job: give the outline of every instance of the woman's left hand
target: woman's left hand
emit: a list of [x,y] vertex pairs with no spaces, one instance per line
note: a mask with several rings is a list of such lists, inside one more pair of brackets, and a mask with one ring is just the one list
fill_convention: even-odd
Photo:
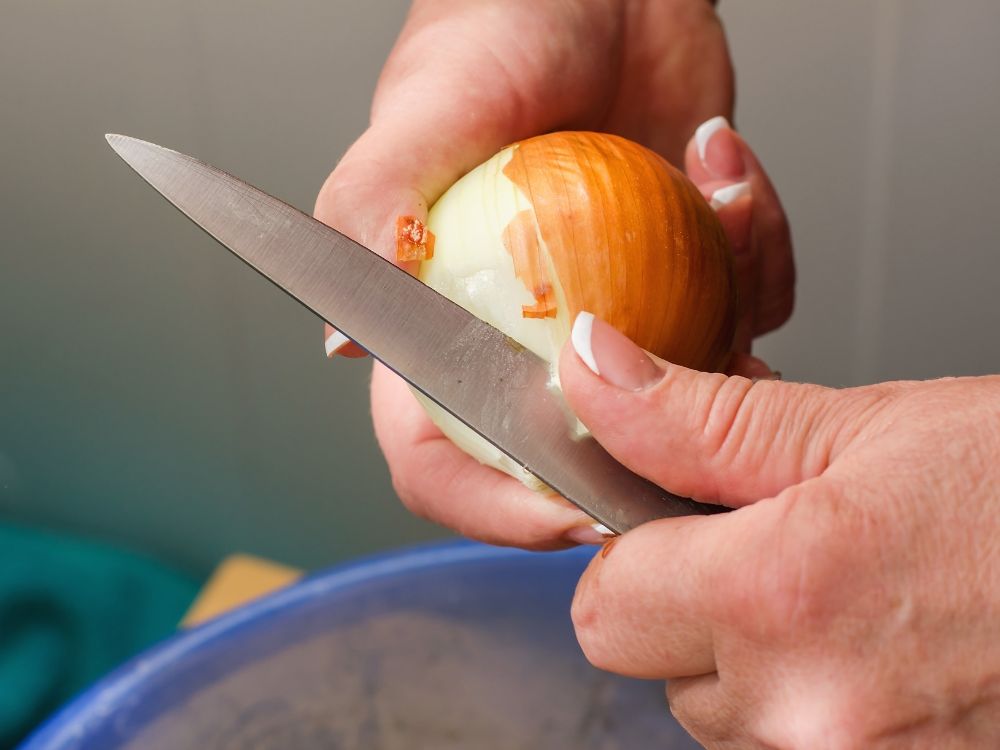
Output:
[[[577,0],[557,3],[534,0],[416,0],[378,84],[370,126],[332,172],[316,202],[316,217],[383,254],[395,257],[394,227],[398,215],[426,218],[429,206],[463,174],[514,141],[559,129],[595,130],[623,135],[648,147],[681,166],[715,206],[732,244],[741,303],[734,367],[741,372],[761,372],[761,365],[745,355],[753,337],[775,329],[789,317],[793,303],[794,269],[788,226],[774,189],[753,153],[722,116],[732,115],[732,70],[722,24],[707,0]],[[513,478],[478,463],[441,434],[400,378],[377,364],[372,377],[372,414],[376,433],[400,498],[410,510],[479,540],[539,549],[559,548],[603,538],[591,519],[568,502],[534,493]],[[328,351],[336,351],[346,339],[328,330]]]
[[653,359],[608,325],[584,317],[574,331],[578,354],[568,344],[561,361],[561,383],[574,410],[602,445],[631,469],[674,492],[739,508],[728,514],[670,519],[646,524],[607,544],[581,579],[572,610],[582,650],[597,667],[627,675],[671,680],[666,691],[673,713],[708,748],[852,749],[857,748],[1000,748],[1000,376],[890,383],[845,390],[695,372]]

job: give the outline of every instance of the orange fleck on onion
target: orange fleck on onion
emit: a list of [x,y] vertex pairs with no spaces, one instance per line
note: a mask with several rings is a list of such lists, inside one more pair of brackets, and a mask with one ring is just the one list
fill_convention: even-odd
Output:
[[396,259],[400,262],[408,261],[429,260],[433,258],[435,243],[435,236],[422,221],[412,216],[399,216],[396,221],[395,237],[396,241]]

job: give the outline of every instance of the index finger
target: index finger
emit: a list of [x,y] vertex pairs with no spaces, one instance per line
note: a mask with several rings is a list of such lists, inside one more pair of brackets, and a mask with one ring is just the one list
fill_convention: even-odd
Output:
[[674,518],[647,523],[606,544],[602,551],[594,557],[578,585],[572,611],[577,637],[587,658],[600,669],[646,679],[668,679],[701,675],[716,672],[715,631],[731,603],[725,600],[733,594],[737,571],[754,553],[761,506],[749,506],[729,514]]
[[[601,107],[601,98],[592,90],[600,65],[567,41],[578,31],[552,7],[510,1],[463,4],[417,1],[381,75],[374,97],[370,126],[345,155],[321,189],[314,214],[386,257],[393,256],[392,236],[396,215],[411,215],[423,220],[430,205],[457,179],[509,143],[584,118],[591,108]],[[576,23],[597,23],[584,13]]]

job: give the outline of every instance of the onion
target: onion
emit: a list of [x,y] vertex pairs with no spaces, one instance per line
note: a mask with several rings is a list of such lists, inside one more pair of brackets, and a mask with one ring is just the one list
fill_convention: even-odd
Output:
[[[426,229],[404,216],[397,223],[397,251],[402,259],[434,257],[421,263],[419,279],[505,333],[554,366],[577,313],[584,309],[607,321],[646,350],[672,362],[696,369],[715,370],[726,365],[734,333],[736,304],[731,255],[720,222],[697,189],[681,172],[650,150],[617,136],[585,132],[559,132],[532,138],[509,146],[456,182],[431,208]],[[544,486],[480,436],[432,402],[416,394],[433,421],[457,445],[483,463],[502,470],[541,490]],[[414,237],[430,245],[430,254],[413,245]]]

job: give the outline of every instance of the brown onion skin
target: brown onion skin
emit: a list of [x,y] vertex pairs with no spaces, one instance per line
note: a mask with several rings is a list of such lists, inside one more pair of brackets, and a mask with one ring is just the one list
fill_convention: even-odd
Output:
[[504,240],[515,261],[515,273],[535,295],[537,305],[525,307],[525,316],[553,315],[552,280],[546,277],[547,264],[537,255],[547,249],[572,320],[583,309],[610,323],[646,350],[675,364],[702,370],[723,370],[729,359],[736,322],[737,303],[731,251],[718,217],[686,176],[653,151],[618,136],[589,132],[556,132],[518,142],[503,173],[528,197],[542,243],[525,231],[505,231]]

